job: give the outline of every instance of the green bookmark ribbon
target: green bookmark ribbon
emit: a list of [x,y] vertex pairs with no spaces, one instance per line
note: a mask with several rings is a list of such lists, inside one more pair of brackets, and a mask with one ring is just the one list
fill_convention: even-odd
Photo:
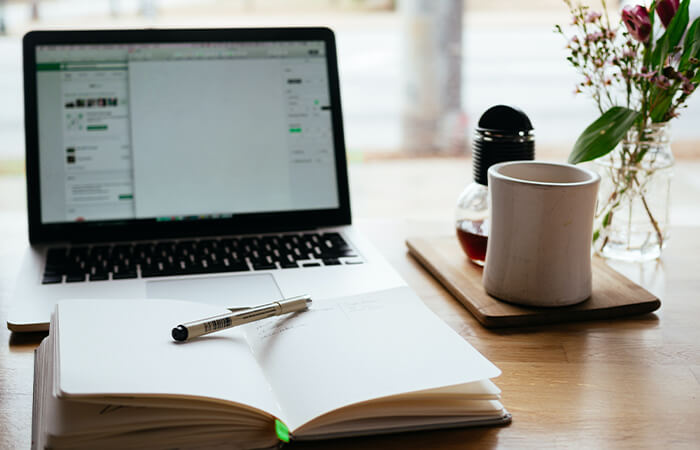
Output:
[[288,443],[290,442],[290,433],[288,427],[278,419],[275,419],[275,429],[278,439],[283,442]]

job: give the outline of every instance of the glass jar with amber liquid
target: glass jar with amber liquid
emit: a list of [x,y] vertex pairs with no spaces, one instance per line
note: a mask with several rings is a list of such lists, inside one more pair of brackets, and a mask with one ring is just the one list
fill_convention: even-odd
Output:
[[467,186],[458,199],[456,215],[456,230],[458,239],[462,248],[472,262],[483,266],[485,259],[489,225],[488,190],[486,186],[474,182]]
[[519,109],[511,106],[497,105],[487,110],[480,118],[472,145],[473,169],[474,181],[467,186],[458,198],[455,217],[456,233],[460,244],[470,261],[483,267],[485,261],[488,241],[489,223],[488,180],[487,174],[488,168],[496,163],[519,160],[534,160],[534,134],[532,125],[527,115]]

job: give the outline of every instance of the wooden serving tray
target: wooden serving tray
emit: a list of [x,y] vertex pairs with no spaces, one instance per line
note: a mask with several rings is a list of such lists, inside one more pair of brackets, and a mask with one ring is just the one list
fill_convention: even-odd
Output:
[[551,308],[529,307],[512,304],[497,299],[486,293],[482,285],[482,268],[468,261],[456,238],[450,236],[424,238],[419,237],[406,239],[409,252],[486,327],[507,327],[526,326],[585,320],[606,319],[652,312],[660,307],[661,303],[657,297],[608,266],[601,258],[593,257],[593,295],[584,302],[572,306]]

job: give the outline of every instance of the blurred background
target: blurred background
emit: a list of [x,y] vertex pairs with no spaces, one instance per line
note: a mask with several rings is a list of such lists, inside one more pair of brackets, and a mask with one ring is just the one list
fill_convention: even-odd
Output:
[[[554,24],[570,24],[566,5],[560,0],[321,0],[0,0],[0,174],[22,174],[24,167],[23,102],[21,58],[21,36],[31,29],[178,27],[327,26],[336,31],[347,148],[351,163],[370,159],[427,156],[468,156],[471,135],[481,113],[491,105],[502,103],[519,106],[529,115],[535,128],[538,158],[564,160],[580,131],[598,115],[590,98],[572,94],[578,77],[566,61],[565,41],[552,31]],[[700,95],[695,95],[680,119],[673,122],[674,153],[680,158],[700,156],[700,150],[691,143],[700,140]],[[610,0],[609,8],[616,17],[620,7],[616,0]],[[599,10],[599,2],[590,2]]]

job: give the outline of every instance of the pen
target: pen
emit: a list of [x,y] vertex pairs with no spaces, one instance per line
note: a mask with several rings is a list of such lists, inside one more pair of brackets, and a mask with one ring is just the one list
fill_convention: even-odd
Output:
[[307,309],[309,305],[312,301],[309,295],[301,295],[266,304],[257,306],[240,311],[225,313],[211,317],[181,324],[172,329],[172,336],[175,341],[184,341],[225,329],[274,316],[300,311]]

